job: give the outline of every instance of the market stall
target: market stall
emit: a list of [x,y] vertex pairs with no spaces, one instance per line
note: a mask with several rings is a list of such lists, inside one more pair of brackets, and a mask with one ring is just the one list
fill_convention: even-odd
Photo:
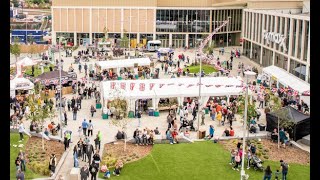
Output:
[[145,67],[150,67],[151,62],[149,58],[136,58],[134,59],[115,60],[103,61],[99,61],[95,63],[96,71],[97,73],[101,73],[104,71],[108,71],[114,73],[115,73],[119,76],[120,75],[120,71],[124,69],[125,68],[135,72],[133,73],[138,75],[139,69],[143,69]]
[[30,91],[34,89],[34,85],[29,79],[23,78],[19,78],[17,77],[12,80],[10,80],[10,96],[13,97],[17,95],[22,96],[24,96],[30,93]]
[[[159,79],[137,80],[109,81],[105,81],[101,82],[100,86],[102,98],[103,105],[107,104],[108,100],[112,99],[117,97],[114,92],[121,91],[121,97],[125,98],[128,102],[128,110],[135,110],[135,102],[140,99],[152,99],[152,109],[157,110],[160,98],[177,98],[178,105],[182,105],[185,97],[199,97],[199,78],[173,78],[171,79]],[[228,98],[233,95],[239,95],[243,93],[242,79],[239,77],[205,77],[201,79],[202,84],[201,91],[201,99],[200,103],[205,107],[206,103],[211,96],[225,96]]]
[[289,87],[299,92],[299,94],[301,94],[306,91],[310,90],[310,84],[304,81],[293,75],[281,68],[274,66],[268,66],[270,67],[263,68],[262,71],[265,76],[267,76],[267,78],[270,78],[270,83],[275,82],[277,88],[282,87]]

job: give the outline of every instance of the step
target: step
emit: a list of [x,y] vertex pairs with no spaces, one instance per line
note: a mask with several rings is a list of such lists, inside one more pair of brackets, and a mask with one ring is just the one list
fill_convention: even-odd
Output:
[[306,144],[304,145],[310,146],[310,135],[308,135],[306,136],[301,139],[301,143]]

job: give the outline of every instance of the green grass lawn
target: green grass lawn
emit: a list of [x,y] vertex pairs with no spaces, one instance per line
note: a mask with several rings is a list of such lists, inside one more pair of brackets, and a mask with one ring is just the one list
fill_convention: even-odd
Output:
[[[34,77],[36,77],[42,74],[42,72],[40,66],[36,65],[34,69]],[[31,76],[32,74],[32,67],[30,66],[31,67],[27,67],[25,73],[26,74]],[[48,65],[48,66],[44,66],[44,73],[47,72],[51,71],[50,70],[50,68],[48,67],[52,66],[50,67],[54,68],[54,65]]]
[[[196,142],[192,144],[177,144],[173,145],[165,144],[160,144],[154,145],[152,152],[144,158],[133,163],[125,164],[120,176],[118,177],[111,175],[114,179],[136,180],[147,179],[157,179],[161,180],[166,179],[178,179],[189,180],[196,179],[203,180],[207,179],[224,180],[231,180],[240,179],[240,171],[233,171],[231,165],[229,165],[230,155],[220,144],[215,144],[210,141],[205,142]],[[293,180],[310,179],[310,166],[307,166],[295,164],[290,164],[288,175],[288,179]],[[252,167],[250,170],[245,169],[246,173],[250,175],[249,179],[255,180],[259,180],[263,178],[264,173],[259,171],[254,171]],[[274,173],[281,163],[277,162],[267,161],[263,163],[265,168],[269,164]],[[101,172],[99,177],[102,177]]]
[[[217,71],[212,65],[208,65],[204,64],[203,66],[202,64],[202,69],[204,69],[205,74],[209,74],[213,72],[217,72]],[[196,65],[198,66],[190,66],[186,68],[184,68],[184,70],[185,72],[188,68],[190,71],[190,73],[199,73],[200,65]]]
[[[21,143],[25,144],[24,145],[23,150],[24,152],[25,146],[30,136],[24,135],[24,139],[22,142],[18,142],[20,139],[20,137],[18,133],[10,133],[10,179],[16,179],[16,172],[15,159],[17,158],[19,151],[21,148],[11,146],[14,144],[18,146]],[[31,179],[44,177],[34,173],[26,167],[25,178],[26,179]]]

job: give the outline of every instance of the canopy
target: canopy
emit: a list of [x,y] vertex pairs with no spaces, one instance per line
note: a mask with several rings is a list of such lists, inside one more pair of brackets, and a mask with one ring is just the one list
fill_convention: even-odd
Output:
[[[159,79],[137,80],[103,81],[100,86],[102,91],[101,93],[105,99],[110,99],[114,98],[116,89],[122,89],[121,97],[128,99],[138,99],[159,98],[182,97],[199,97],[199,78],[172,78],[170,79]],[[241,78],[229,77],[205,77],[201,79],[202,86],[201,89],[201,96],[205,96],[209,98],[209,96],[219,96],[240,95],[243,91]],[[114,84],[114,89],[111,88]]]
[[18,78],[18,77],[10,81],[10,90],[30,90],[34,88],[34,84],[28,79],[24,78]]
[[310,134],[310,116],[309,116],[298,111],[292,107],[290,106],[286,106],[276,111],[267,113],[266,115],[267,123],[267,131],[272,132],[273,130],[274,129],[278,127],[278,116],[281,121],[286,121],[293,122],[294,124],[292,131],[288,131],[288,132],[293,139],[296,140],[300,139],[305,136],[309,134]]
[[173,52],[173,49],[169,48],[159,48],[157,51],[161,53],[168,53]]
[[[59,78],[59,71],[57,70],[55,71],[50,71],[42,74],[37,77],[39,80],[43,80],[50,79]],[[68,76],[68,73],[64,71],[61,71],[61,77],[65,77]]]
[[275,77],[277,81],[285,86],[289,86],[293,89],[299,92],[299,94],[301,94],[305,91],[310,90],[310,84],[304,81],[293,75],[281,68],[274,66],[269,66],[267,67],[262,69],[262,71],[266,74],[271,77]]
[[116,68],[133,67],[135,63],[138,63],[138,66],[149,66],[151,62],[149,58],[136,58],[134,59],[130,59],[118,60],[100,61],[99,61],[95,63],[97,67],[98,66],[101,67],[102,71],[104,69]]
[[17,65],[30,66],[35,65],[39,62],[33,60],[28,57],[25,57],[25,58],[17,62]]

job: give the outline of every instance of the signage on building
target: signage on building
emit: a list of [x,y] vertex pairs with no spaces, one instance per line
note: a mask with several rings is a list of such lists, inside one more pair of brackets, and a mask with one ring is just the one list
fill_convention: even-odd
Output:
[[279,44],[280,48],[281,46],[283,47],[286,52],[287,50],[285,41],[286,39],[287,38],[283,36],[285,35],[279,34],[281,33],[269,32],[265,30],[263,30],[263,36],[267,43],[268,45],[271,41],[272,42]]

